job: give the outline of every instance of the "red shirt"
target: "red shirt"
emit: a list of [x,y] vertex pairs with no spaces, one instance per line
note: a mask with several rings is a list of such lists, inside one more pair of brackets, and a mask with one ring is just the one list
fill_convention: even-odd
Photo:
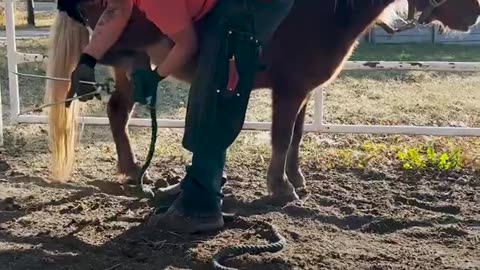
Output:
[[[166,35],[171,35],[179,32],[186,28],[192,21],[196,21],[200,19],[208,13],[214,7],[218,0],[132,0],[137,7],[144,12],[147,18],[151,21]],[[220,0],[223,1],[231,1],[229,0]]]

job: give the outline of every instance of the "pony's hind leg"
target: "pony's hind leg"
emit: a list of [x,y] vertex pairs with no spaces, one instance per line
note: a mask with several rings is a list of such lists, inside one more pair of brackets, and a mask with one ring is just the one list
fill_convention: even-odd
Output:
[[307,102],[305,102],[296,119],[294,129],[292,140],[288,152],[287,156],[286,173],[289,181],[296,189],[305,188],[305,179],[300,167],[299,163],[299,159],[300,145],[303,135],[306,110],[307,106]]
[[[115,81],[115,89],[109,101],[107,111],[111,130],[116,147],[118,160],[117,167],[119,175],[126,176],[126,182],[136,184],[139,178],[140,168],[138,164],[136,164],[135,156],[128,134],[128,130],[127,126],[130,114],[134,106],[134,102],[132,98],[132,92],[133,90],[127,75],[128,70],[117,67],[113,68]],[[149,180],[147,176],[144,180]]]
[[275,88],[273,95],[273,103],[272,138],[272,155],[267,174],[267,186],[272,198],[275,203],[284,203],[299,199],[292,185],[288,180],[286,172],[286,167],[287,155],[291,144],[294,127],[297,117],[306,97],[285,94],[285,92],[281,94],[277,93]]

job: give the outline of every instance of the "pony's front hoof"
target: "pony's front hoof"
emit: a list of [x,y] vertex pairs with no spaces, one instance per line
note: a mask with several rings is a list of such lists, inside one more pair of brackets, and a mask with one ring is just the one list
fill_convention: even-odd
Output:
[[[140,172],[136,172],[138,173],[133,173],[126,176],[125,177],[123,181],[124,184],[131,185],[140,185],[141,183],[141,177]],[[143,184],[153,184],[153,181],[149,175],[147,171],[143,179]]]
[[[141,183],[141,176],[142,166],[138,164],[134,164],[130,166],[119,166],[118,170],[121,178],[121,182],[122,184],[131,185],[140,185]],[[147,170],[143,179],[143,184],[153,184],[154,182],[150,176]],[[128,167],[130,169],[125,169]]]
[[270,204],[277,206],[283,206],[289,203],[296,201],[300,199],[296,192],[294,191],[290,193],[272,194],[270,195],[269,200]]
[[300,199],[291,183],[285,180],[286,181],[279,181],[277,182],[273,185],[269,185],[269,191],[270,195],[269,198],[269,202],[274,205],[284,205],[291,202],[298,200]]
[[293,186],[296,190],[301,189],[306,189],[305,178],[302,172],[298,169],[296,170],[287,170],[287,174],[288,180]]
[[281,174],[283,175],[278,176],[274,174],[267,174],[267,186],[269,194],[270,200],[274,202],[281,203],[286,203],[294,201],[299,199],[299,197],[296,193],[294,186],[290,182],[286,174]]

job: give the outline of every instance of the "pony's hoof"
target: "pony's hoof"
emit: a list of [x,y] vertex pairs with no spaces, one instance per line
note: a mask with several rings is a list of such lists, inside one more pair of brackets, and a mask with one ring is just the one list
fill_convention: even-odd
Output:
[[281,177],[267,176],[267,185],[269,193],[269,201],[275,204],[282,204],[292,202],[300,199],[296,192],[294,186],[290,182],[286,174]]
[[300,170],[296,170],[292,172],[287,172],[288,181],[292,184],[295,189],[306,189],[305,178],[303,174]]
[[283,206],[289,203],[300,200],[300,198],[295,191],[290,192],[292,193],[273,194],[271,194],[268,201],[270,202],[270,204],[277,206]]
[[283,205],[300,199],[291,183],[285,179],[284,181],[278,181],[273,185],[269,185],[269,190],[270,196],[269,200],[271,204],[278,205]]
[[[140,185],[141,183],[141,179],[140,170],[135,170],[134,172],[124,175],[123,180],[123,184],[132,185]],[[147,171],[143,179],[143,184],[150,184],[154,183],[154,182],[149,175]]]

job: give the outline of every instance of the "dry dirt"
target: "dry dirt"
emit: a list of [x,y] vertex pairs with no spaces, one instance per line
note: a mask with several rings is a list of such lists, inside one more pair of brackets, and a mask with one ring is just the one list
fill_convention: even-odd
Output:
[[[114,176],[115,160],[111,142],[101,128],[91,128],[83,136],[90,139],[79,148],[79,164],[72,181],[64,184],[50,184],[45,181],[47,150],[42,126],[20,126],[7,131],[7,143],[0,160],[0,269],[208,269],[211,256],[221,248],[237,243],[261,243],[269,240],[263,230],[254,223],[258,220],[266,220],[276,225],[287,239],[289,247],[281,253],[256,256],[246,255],[229,261],[227,265],[247,269],[480,269],[480,208],[479,199],[480,175],[473,172],[408,174],[394,169],[370,170],[336,169],[324,170],[317,161],[303,161],[310,194],[302,202],[281,207],[269,205],[262,199],[267,193],[264,179],[266,164],[263,157],[251,157],[248,150],[233,156],[227,170],[229,180],[226,189],[225,210],[242,216],[249,224],[231,223],[222,231],[206,235],[182,236],[145,227],[144,220],[152,210],[152,205],[129,187],[121,188]],[[183,155],[167,151],[155,157],[151,172],[160,187],[167,181],[173,184],[182,177],[186,160]],[[138,148],[146,147],[148,129],[134,132]],[[162,131],[162,138],[180,139],[180,133],[175,131]]]

